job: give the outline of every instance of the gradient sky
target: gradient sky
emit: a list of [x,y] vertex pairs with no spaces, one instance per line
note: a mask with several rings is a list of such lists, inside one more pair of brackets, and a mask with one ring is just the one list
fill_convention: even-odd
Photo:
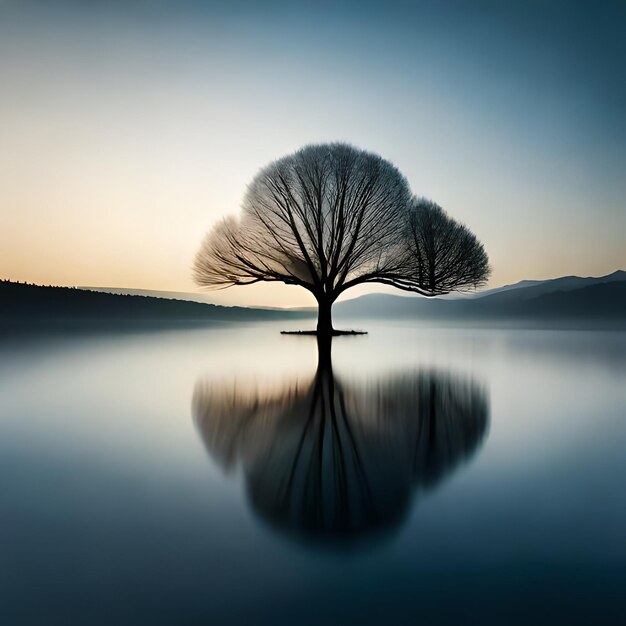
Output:
[[[307,143],[340,140],[380,153],[401,168],[416,194],[429,196],[470,227],[484,243],[494,268],[490,285],[569,274],[600,275],[626,266],[626,2],[308,2],[192,2],[180,1],[40,2],[0,1],[0,277],[50,284],[111,286],[193,291],[190,268],[203,234],[225,214],[237,212],[248,182],[262,165]],[[306,292],[293,287],[263,285],[215,293],[215,302],[294,306],[311,303]]]

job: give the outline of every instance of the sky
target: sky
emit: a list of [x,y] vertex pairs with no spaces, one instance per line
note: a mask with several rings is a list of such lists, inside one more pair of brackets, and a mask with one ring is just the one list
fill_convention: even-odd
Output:
[[[205,233],[226,214],[237,214],[248,183],[262,166],[309,143],[345,141],[388,158],[405,174],[415,195],[430,197],[477,234],[489,254],[493,271],[489,286],[566,275],[602,275],[626,266],[626,2],[497,1],[351,2],[211,2],[171,1],[47,2],[0,0],[0,278],[51,284],[193,291],[192,261]],[[312,303],[310,294],[296,287],[266,284],[211,293],[216,303],[295,307]]]

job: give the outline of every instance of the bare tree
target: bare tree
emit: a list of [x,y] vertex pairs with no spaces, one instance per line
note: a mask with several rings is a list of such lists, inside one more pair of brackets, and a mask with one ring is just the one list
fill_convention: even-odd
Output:
[[407,181],[394,166],[377,155],[343,144],[335,143],[308,146],[271,164],[259,172],[250,185],[245,196],[240,219],[226,218],[207,235],[195,260],[194,274],[198,285],[216,288],[270,281],[300,286],[311,292],[318,302],[318,334],[333,334],[331,308],[333,303],[342,292],[358,284],[379,282],[429,296],[444,293],[451,282],[420,282],[415,271],[417,265],[408,242],[412,200]]
[[427,199],[414,199],[409,215],[409,235],[408,239],[410,275],[412,277],[405,288],[411,290],[416,282],[420,289],[435,294],[449,293],[454,290],[464,290],[478,287],[485,283],[489,273],[488,257],[483,246],[466,226],[455,221],[437,204]]

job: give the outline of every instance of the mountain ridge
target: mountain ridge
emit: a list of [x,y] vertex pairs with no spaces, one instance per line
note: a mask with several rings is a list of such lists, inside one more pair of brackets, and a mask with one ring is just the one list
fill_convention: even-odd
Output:
[[598,277],[587,276],[583,277],[572,275],[546,279],[526,279],[513,283],[490,289],[472,294],[472,297],[479,298],[497,293],[545,285],[553,284],[559,281],[565,281],[572,282],[577,281],[584,282],[588,281],[609,282],[616,280],[626,280],[626,271],[618,269],[609,274]]
[[471,319],[513,318],[531,317],[554,318],[560,316],[565,318],[626,319],[626,272],[619,270],[608,275],[596,278],[564,277],[472,298],[445,299],[437,298],[410,298],[388,294],[369,294],[336,304],[336,311],[340,316],[363,317],[397,317]]
[[[336,303],[333,311],[336,318],[393,318],[467,320],[519,319],[610,320],[626,326],[626,271],[618,270],[603,277],[582,277],[570,276],[536,282],[522,281],[515,286],[473,298],[427,298],[375,293]],[[310,319],[316,316],[316,309],[276,309],[227,306],[176,298],[158,297],[136,293],[127,294],[67,287],[40,286],[0,280],[0,319],[5,325],[90,322],[112,325],[127,323],[196,323]],[[171,295],[179,292],[160,292]]]
[[275,320],[311,317],[303,312],[216,305],[179,299],[163,298],[133,294],[117,294],[70,287],[40,286],[9,281],[0,281],[0,320],[14,325],[39,323],[87,321],[108,324],[131,322],[144,323],[152,322],[197,323]]

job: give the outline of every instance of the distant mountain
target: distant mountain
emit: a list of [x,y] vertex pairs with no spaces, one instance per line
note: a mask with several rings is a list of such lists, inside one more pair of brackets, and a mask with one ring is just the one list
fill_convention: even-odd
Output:
[[[127,288],[107,287],[80,286],[76,289],[121,295],[133,295],[156,298],[178,300],[208,304],[212,304],[216,306],[222,306],[226,308],[233,308],[228,305],[220,305],[215,303],[210,293],[185,292]],[[273,307],[256,305],[253,307],[238,307],[245,309],[279,311],[313,311],[316,307],[297,307],[293,308]]]
[[580,288],[547,293],[524,300],[518,310],[528,315],[558,317],[621,319],[626,320],[626,281],[594,284]]
[[626,271],[619,270],[608,275],[600,277],[585,277],[569,276],[552,279],[538,281],[532,280],[525,280],[515,284],[489,290],[476,294],[475,298],[482,298],[498,294],[503,300],[509,299],[526,298],[526,299],[557,291],[567,291],[594,285],[608,283],[626,281]]
[[[382,294],[371,294],[335,304],[334,313],[337,318],[391,318],[449,320],[517,320],[522,319],[596,321],[608,320],[620,326],[626,326],[626,272],[619,271],[607,276],[596,278],[565,277],[546,281],[525,281],[478,297],[456,299],[413,297]],[[0,280],[0,322],[4,327],[22,324],[44,326],[49,323],[84,322],[110,326],[122,326],[133,323],[150,324],[191,323],[198,324],[289,319],[310,319],[316,316],[315,309],[287,310],[221,306],[182,299],[133,294],[125,295],[74,288],[36,286]],[[173,295],[192,295],[173,292],[146,292]]]
[[78,286],[77,289],[91,291],[121,295],[133,295],[156,298],[180,300],[204,303],[215,304],[211,300],[210,296],[206,294],[198,293],[172,291],[154,290],[128,288],[106,287]]
[[470,297],[477,298],[501,292],[519,289],[538,285],[549,282],[556,279],[549,279],[545,280],[523,280],[516,283],[490,289],[469,294]]
[[123,295],[63,287],[45,287],[0,280],[0,321],[4,324],[46,324],[52,322],[90,322],[108,325],[121,325],[134,322],[149,323],[196,323],[254,321],[278,319],[294,319],[310,317],[312,313],[238,307],[228,307],[181,300],[135,295]]
[[596,278],[565,277],[546,281],[528,281],[474,298],[446,299],[373,294],[338,303],[335,308],[337,315],[353,317],[392,317],[436,319],[490,319],[515,318],[621,320],[626,324],[626,272],[619,271],[607,276]]

